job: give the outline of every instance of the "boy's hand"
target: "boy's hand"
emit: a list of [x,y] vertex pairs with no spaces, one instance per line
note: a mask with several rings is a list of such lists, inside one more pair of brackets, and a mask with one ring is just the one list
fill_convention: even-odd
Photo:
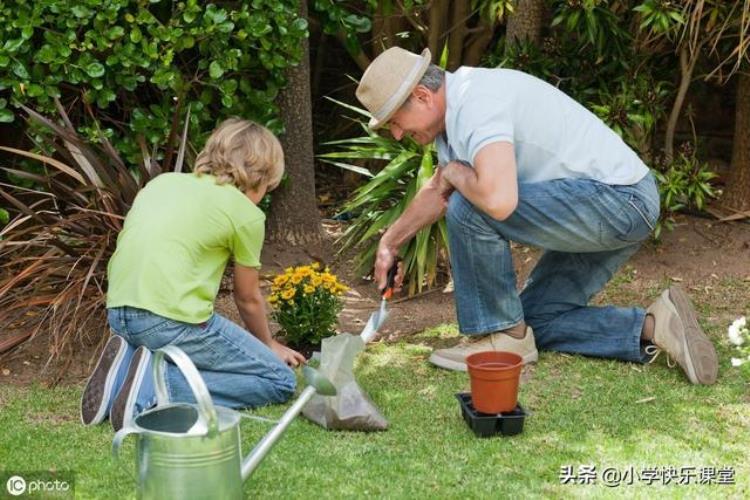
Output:
[[273,339],[272,339],[269,346],[274,353],[289,366],[295,367],[305,363],[306,359],[302,354]]

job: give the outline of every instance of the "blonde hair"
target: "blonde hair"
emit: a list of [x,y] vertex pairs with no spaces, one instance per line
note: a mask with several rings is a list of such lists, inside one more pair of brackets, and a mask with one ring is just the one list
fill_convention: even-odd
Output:
[[284,173],[284,157],[280,142],[268,129],[252,121],[236,118],[230,118],[223,121],[212,133],[196,159],[194,171],[197,175],[206,174],[215,176],[217,184],[232,184],[244,192],[250,189],[254,190],[264,183],[268,186],[269,191],[277,187]]

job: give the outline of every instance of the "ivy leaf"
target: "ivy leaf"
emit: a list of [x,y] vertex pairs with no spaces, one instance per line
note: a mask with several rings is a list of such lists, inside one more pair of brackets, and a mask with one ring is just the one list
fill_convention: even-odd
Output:
[[104,75],[105,71],[104,67],[101,63],[97,62],[92,62],[86,66],[85,70],[88,75],[93,78],[98,78]]
[[3,47],[4,51],[10,52],[14,52],[24,43],[24,39],[22,38],[16,38],[18,39],[14,39],[8,40],[6,41]]
[[0,123],[10,123],[14,121],[14,113],[10,110],[6,108],[2,108],[4,109],[0,109]]
[[212,79],[219,79],[224,73],[224,69],[218,61],[212,61],[209,67],[209,73]]
[[37,53],[37,57],[40,63],[48,64],[54,62],[57,54],[51,46],[45,43]]
[[71,10],[72,13],[78,18],[82,18],[86,17],[90,15],[90,11],[87,7],[78,5],[75,5]]
[[131,32],[130,35],[130,40],[134,43],[139,43],[142,39],[142,33],[140,29],[136,26],[135,26]]
[[17,62],[13,67],[13,73],[21,79],[26,80],[30,77],[26,68],[21,62]]

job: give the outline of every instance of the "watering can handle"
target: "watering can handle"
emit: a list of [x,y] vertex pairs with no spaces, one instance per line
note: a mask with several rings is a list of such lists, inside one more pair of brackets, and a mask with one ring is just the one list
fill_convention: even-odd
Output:
[[175,345],[167,345],[155,351],[154,355],[153,370],[158,407],[170,403],[165,381],[164,356],[168,356],[182,373],[189,385],[197,402],[200,415],[208,427],[208,435],[214,435],[218,430],[218,420],[216,411],[209,392],[199,372],[188,356]]
[[120,449],[124,440],[128,435],[133,434],[138,434],[139,430],[134,427],[124,427],[117,431],[113,439],[112,446],[112,454],[115,460],[119,461],[120,457]]
[[[124,427],[117,431],[113,439],[112,448],[112,456],[119,466],[120,463],[120,449],[124,440],[128,435],[133,434],[137,434],[141,431],[134,427]],[[133,480],[137,483],[137,480],[131,471],[127,471]]]

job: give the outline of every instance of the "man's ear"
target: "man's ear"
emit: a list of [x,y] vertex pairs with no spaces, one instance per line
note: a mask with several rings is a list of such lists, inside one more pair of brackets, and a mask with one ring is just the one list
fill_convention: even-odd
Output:
[[420,84],[416,86],[412,92],[412,98],[416,99],[421,103],[427,105],[431,105],[433,100],[433,93],[430,89],[425,86]]

